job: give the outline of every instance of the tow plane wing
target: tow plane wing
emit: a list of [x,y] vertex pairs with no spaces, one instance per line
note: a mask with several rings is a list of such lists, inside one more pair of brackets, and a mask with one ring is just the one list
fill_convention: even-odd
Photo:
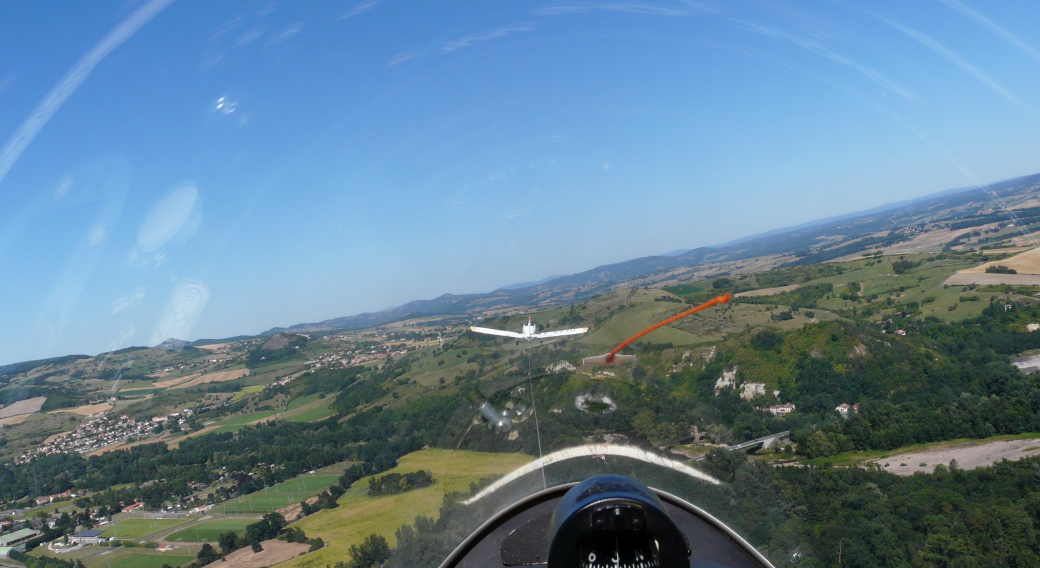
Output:
[[521,333],[481,327],[470,327],[471,331],[479,333],[508,337],[515,338],[524,338],[525,336]]
[[537,333],[532,336],[535,338],[546,338],[582,334],[587,332],[589,328],[585,327],[586,328],[580,328],[547,332]]

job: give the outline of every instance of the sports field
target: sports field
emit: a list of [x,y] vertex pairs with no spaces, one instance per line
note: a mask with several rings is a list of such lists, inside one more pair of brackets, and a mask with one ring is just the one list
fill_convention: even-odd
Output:
[[184,519],[127,519],[120,520],[113,526],[109,525],[102,536],[109,537],[114,537],[118,536],[119,540],[126,539],[137,539],[145,536],[174,526],[186,522]]
[[468,487],[469,483],[490,475],[506,473],[530,461],[533,457],[522,454],[504,454],[469,452],[456,452],[454,456],[448,450],[422,450],[404,456],[398,460],[399,465],[389,472],[405,473],[423,469],[434,472],[435,482],[432,486],[396,495],[373,497],[367,495],[368,477],[358,480],[339,500],[339,507],[314,514],[294,524],[303,529],[309,537],[321,537],[326,544],[325,548],[281,564],[278,568],[319,568],[349,559],[348,550],[351,545],[360,543],[372,533],[384,536],[392,547],[396,544],[394,533],[401,525],[413,522],[415,517],[421,515],[436,517],[444,498],[444,473],[450,460],[453,473],[452,484]]
[[163,539],[169,542],[207,542],[214,543],[219,541],[220,535],[232,531],[243,534],[247,525],[258,522],[259,518],[223,518],[207,522],[179,531],[168,536]]
[[261,491],[245,496],[236,498],[214,508],[214,512],[229,514],[263,514],[298,503],[323,491],[338,480],[338,475],[328,474],[324,475],[306,475],[295,478]]

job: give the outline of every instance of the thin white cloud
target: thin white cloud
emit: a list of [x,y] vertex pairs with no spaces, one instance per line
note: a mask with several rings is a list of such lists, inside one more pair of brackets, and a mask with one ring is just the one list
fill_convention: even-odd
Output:
[[0,95],[6,92],[15,81],[15,75],[13,72],[9,72],[9,73],[0,78]]
[[369,0],[358,5],[346,11],[337,18],[338,20],[342,20],[354,17],[370,10],[380,3],[381,0]]
[[277,34],[268,41],[265,46],[268,47],[281,43],[291,38],[299,33],[303,27],[301,22],[296,22],[286,28]]
[[256,14],[256,18],[259,19],[267,16],[274,12],[276,8],[276,3],[272,3],[267,4],[260,9]]
[[516,24],[502,27],[495,30],[468,35],[458,40],[444,44],[439,50],[443,53],[448,53],[466,47],[472,43],[486,41],[515,33],[529,31],[533,29],[533,25],[528,23]]
[[776,39],[788,41],[814,54],[825,58],[839,64],[853,68],[864,76],[887,90],[907,99],[917,99],[917,95],[897,81],[872,68],[868,67],[845,55],[839,53],[815,41],[798,36],[777,28],[751,21],[734,18],[727,18],[730,22],[740,28],[750,32]]
[[220,26],[214,31],[211,37],[213,38],[217,38],[234,29],[241,24],[241,17],[237,17]]
[[17,130],[0,153],[0,183],[25,149],[53,115],[84,81],[98,63],[135,33],[144,25],[169,5],[174,0],[151,0],[136,10],[107,35],[75,64],[39,104]]
[[244,47],[263,36],[267,26],[259,25],[261,26],[256,26],[239,36],[239,37],[232,46],[234,48],[239,48]]
[[424,51],[422,50],[412,50],[414,51],[405,52],[395,55],[389,62],[387,66],[390,67],[403,63],[409,60],[423,55]]
[[852,97],[887,117],[905,129],[932,148],[962,173],[968,179],[977,186],[981,186],[982,182],[976,174],[963,162],[934,138],[900,115],[876,101],[849,87],[817,72],[794,64],[778,57],[772,53],[766,53],[741,47],[735,47],[718,45],[714,47],[739,53],[778,65],[813,78],[838,90]]
[[698,2],[685,2],[681,4],[664,5],[658,4],[630,3],[590,3],[562,5],[536,9],[532,11],[535,15],[544,16],[551,16],[593,12],[594,11],[606,11],[648,15],[679,17],[689,15],[692,9],[697,11],[710,12],[716,12],[715,8],[706,3]]
[[1010,43],[1014,45],[1034,59],[1040,62],[1040,52],[988,18],[977,12],[968,6],[956,0],[938,0],[942,3],[966,16],[995,33]]
[[879,19],[956,65],[1010,102],[1032,113],[1032,109],[1026,105],[1023,101],[995,80],[991,78],[973,65],[934,39],[914,29],[879,16]]

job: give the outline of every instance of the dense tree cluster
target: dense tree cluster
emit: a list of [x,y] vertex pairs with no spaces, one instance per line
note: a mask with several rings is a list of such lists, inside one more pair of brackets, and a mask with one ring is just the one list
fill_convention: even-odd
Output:
[[391,550],[385,538],[379,535],[373,534],[368,537],[360,544],[351,545],[349,552],[351,558],[349,562],[339,562],[334,566],[337,568],[373,568],[381,566],[391,556]]
[[392,495],[430,486],[434,483],[434,479],[430,471],[421,470],[404,474],[396,473],[392,473],[377,477],[370,477],[369,481],[368,496]]
[[892,262],[892,266],[894,274],[903,274],[920,265],[920,261],[915,262],[901,257],[900,259]]

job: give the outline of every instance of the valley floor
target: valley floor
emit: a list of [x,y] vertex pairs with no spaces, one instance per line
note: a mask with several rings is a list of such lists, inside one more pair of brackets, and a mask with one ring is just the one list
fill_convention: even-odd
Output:
[[1002,460],[1014,461],[1028,457],[1040,455],[1036,453],[1040,448],[1040,438],[1001,440],[982,442],[945,443],[933,448],[901,454],[895,454],[885,458],[871,461],[880,465],[884,471],[898,475],[907,476],[917,473],[931,473],[938,464],[948,466],[954,459],[959,468],[967,470],[990,466]]

